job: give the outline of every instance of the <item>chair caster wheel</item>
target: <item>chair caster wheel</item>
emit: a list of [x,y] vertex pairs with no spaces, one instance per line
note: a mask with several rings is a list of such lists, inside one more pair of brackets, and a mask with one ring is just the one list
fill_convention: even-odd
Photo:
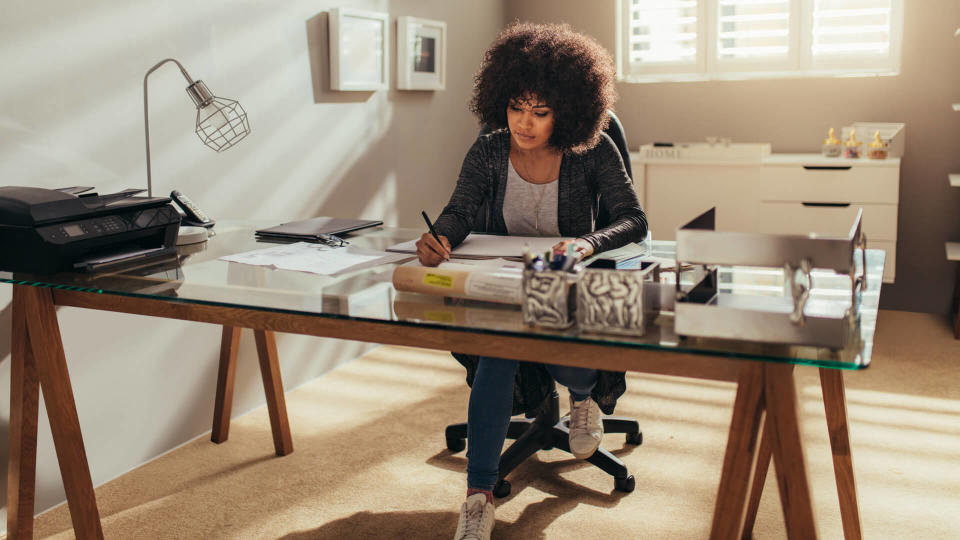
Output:
[[465,448],[465,440],[457,438],[447,438],[446,441],[447,448],[452,452],[459,452]]
[[508,481],[504,480],[500,480],[493,488],[493,495],[497,498],[502,498],[506,497],[510,494],[511,490],[511,485]]
[[633,445],[641,445],[643,440],[643,435],[641,431],[636,433],[630,433],[626,434],[626,442]]
[[624,492],[629,493],[635,490],[635,480],[633,475],[629,475],[624,478],[615,478],[615,489]]

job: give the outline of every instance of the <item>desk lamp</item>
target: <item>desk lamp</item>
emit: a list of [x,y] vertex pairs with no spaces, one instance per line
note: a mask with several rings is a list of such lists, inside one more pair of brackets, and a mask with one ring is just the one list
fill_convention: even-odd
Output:
[[[179,61],[169,58],[159,62],[147,71],[144,78],[144,117],[146,148],[147,182],[148,196],[152,197],[152,184],[150,150],[148,103],[148,88],[147,81],[150,74],[166,63],[173,62],[177,65],[188,83],[186,91],[194,103],[197,109],[195,132],[204,144],[219,153],[231,147],[248,135],[250,128],[246,113],[237,101],[215,96],[202,80],[193,80]],[[207,237],[207,230],[202,227],[181,227],[177,245],[205,241]]]

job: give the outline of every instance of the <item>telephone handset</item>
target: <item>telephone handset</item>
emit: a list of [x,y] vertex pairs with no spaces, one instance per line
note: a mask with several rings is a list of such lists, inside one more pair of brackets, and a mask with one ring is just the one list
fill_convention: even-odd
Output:
[[201,210],[184,194],[176,190],[171,192],[170,196],[173,201],[183,212],[186,216],[181,220],[181,224],[187,226],[196,226],[209,228],[214,226],[215,220],[211,219]]

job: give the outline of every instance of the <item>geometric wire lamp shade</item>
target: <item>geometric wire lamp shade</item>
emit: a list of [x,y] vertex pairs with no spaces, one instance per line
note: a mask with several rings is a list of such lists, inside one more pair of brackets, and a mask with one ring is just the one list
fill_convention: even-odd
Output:
[[196,132],[201,141],[209,147],[219,152],[229,148],[244,138],[249,132],[249,125],[245,111],[237,101],[219,97],[212,95],[204,83],[198,80],[186,90],[197,106]]
[[176,59],[168,58],[158,63],[147,72],[144,78],[144,115],[148,195],[152,197],[152,175],[151,170],[147,81],[150,74],[167,62],[175,62],[190,85],[185,89],[197,108],[195,132],[204,144],[219,153],[230,148],[249,134],[250,127],[246,112],[237,101],[215,96],[201,80],[193,80],[182,65]]

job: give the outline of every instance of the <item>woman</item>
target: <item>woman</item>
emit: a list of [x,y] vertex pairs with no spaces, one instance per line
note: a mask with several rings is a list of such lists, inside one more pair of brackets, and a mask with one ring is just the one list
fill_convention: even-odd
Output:
[[[597,42],[563,25],[515,24],[504,30],[487,51],[476,79],[471,107],[481,124],[495,130],[478,138],[465,157],[455,190],[435,225],[440,241],[427,232],[417,243],[417,256],[423,265],[434,266],[449,258],[451,250],[472,231],[529,236],[573,237],[574,250],[583,257],[644,239],[647,223],[617,147],[603,131],[614,98],[612,57]],[[570,390],[570,449],[581,460],[595,453],[602,436],[601,410],[610,415],[625,387],[623,373],[454,354],[467,369],[471,391],[468,415],[468,498],[462,506],[457,538],[488,538],[494,522],[493,488],[497,480],[499,458],[511,414],[527,413],[531,417],[545,404],[551,376]]]

